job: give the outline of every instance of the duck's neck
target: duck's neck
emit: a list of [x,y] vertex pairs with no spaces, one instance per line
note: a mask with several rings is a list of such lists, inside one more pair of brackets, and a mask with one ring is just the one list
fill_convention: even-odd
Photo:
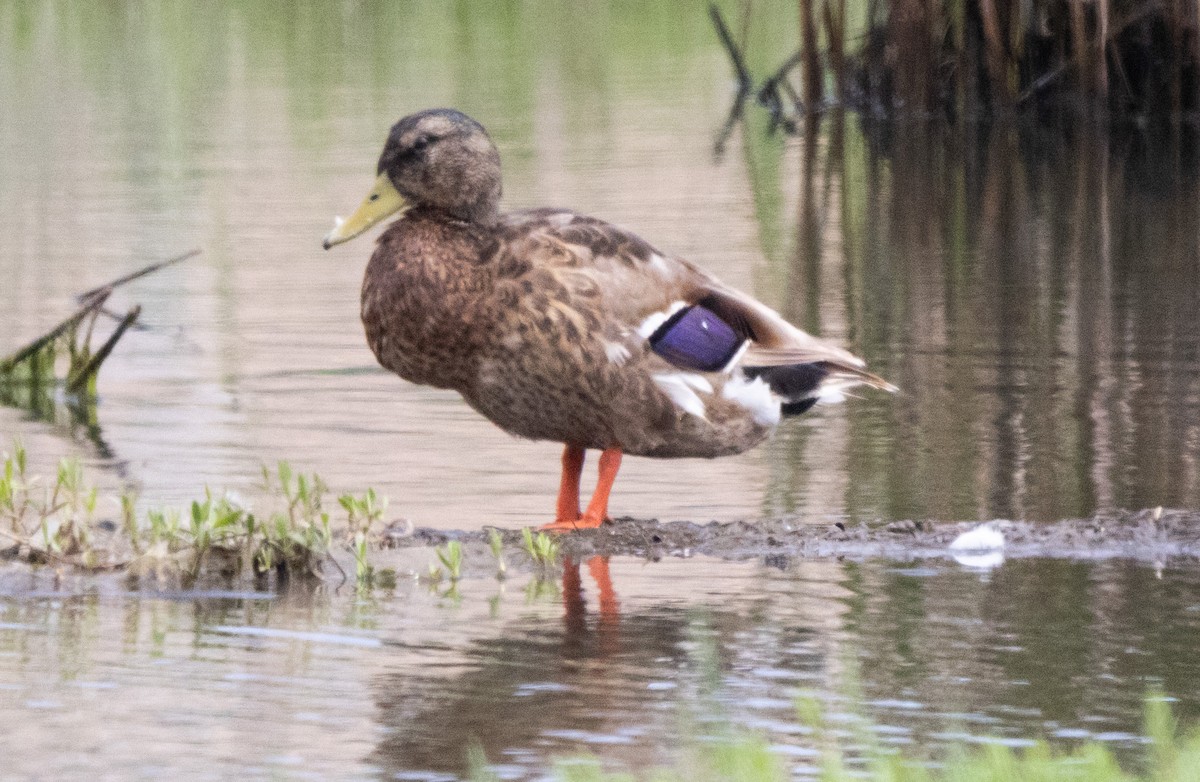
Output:
[[449,193],[440,193],[422,198],[411,193],[405,193],[406,198],[416,205],[409,212],[430,215],[442,214],[449,219],[487,227],[496,224],[500,214],[499,206],[502,190],[499,179],[485,177],[473,186],[458,188]]
[[493,272],[482,260],[488,242],[480,225],[456,219],[439,210],[418,207],[411,210],[382,234],[364,276],[361,314],[367,339],[380,364],[412,382],[457,389],[474,377],[474,361],[481,335],[487,331],[474,321],[485,316],[485,304],[493,285]]
[[465,207],[452,215],[455,219],[470,223],[485,228],[495,225],[499,221],[500,214],[498,197],[487,196],[482,198],[478,201]]

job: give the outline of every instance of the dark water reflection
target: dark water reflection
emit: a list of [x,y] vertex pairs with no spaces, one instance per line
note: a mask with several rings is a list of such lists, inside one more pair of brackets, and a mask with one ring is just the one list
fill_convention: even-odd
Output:
[[[407,671],[375,683],[382,720],[399,728],[372,755],[372,762],[395,771],[418,769],[458,773],[463,765],[444,748],[479,742],[493,762],[511,771],[584,749],[618,765],[642,767],[674,758],[696,728],[715,716],[766,733],[800,773],[812,773],[816,747],[796,715],[794,699],[798,693],[816,693],[833,715],[859,709],[873,720],[880,738],[920,757],[959,737],[1025,747],[1038,737],[1065,744],[1088,738],[1108,743],[1125,755],[1141,745],[1141,699],[1157,687],[1176,698],[1177,713],[1187,718],[1200,709],[1194,648],[1200,632],[1200,595],[1193,574],[1123,563],[1096,565],[1032,560],[1007,564],[988,578],[933,562],[893,567],[885,563],[755,572],[751,589],[708,606],[633,604],[616,611],[603,577],[596,578],[583,605],[571,587],[577,577],[568,565],[562,626],[509,624],[502,636],[468,644],[465,670],[447,681],[440,670],[428,679]],[[599,558],[587,563],[594,576],[609,565]],[[843,737],[852,752],[855,739]]]
[[[1200,504],[1200,319],[1200,227],[1196,163],[1190,139],[1160,139],[1146,132],[1122,138],[1092,127],[1071,134],[1023,125],[959,130],[914,126],[860,128],[856,121],[837,118],[810,129],[801,147],[796,248],[782,250],[783,309],[811,329],[843,331],[906,393],[896,399],[867,399],[848,419],[845,435],[846,507],[850,515],[1032,518],[1045,520],[1162,504],[1189,508]],[[776,471],[774,503],[781,508],[803,505],[797,494],[815,460],[803,433],[794,433],[782,447],[796,471]]]

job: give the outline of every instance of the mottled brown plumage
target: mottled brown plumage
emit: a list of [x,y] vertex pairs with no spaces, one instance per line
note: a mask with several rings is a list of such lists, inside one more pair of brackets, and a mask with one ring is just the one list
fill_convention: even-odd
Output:
[[[659,457],[713,457],[745,451],[769,436],[779,418],[779,401],[763,381],[747,379],[741,368],[817,364],[835,388],[860,383],[891,389],[885,382],[863,371],[861,359],[797,330],[764,305],[722,283],[686,261],[665,255],[636,235],[600,220],[559,209],[540,209],[500,214],[500,157],[481,125],[452,110],[432,110],[404,118],[393,128],[379,163],[379,184],[359,212],[400,193],[394,209],[409,207],[381,236],[364,276],[361,313],[369,345],[382,365],[411,382],[456,390],[476,410],[514,436],[565,443],[563,491],[559,501],[559,526],[593,526],[604,519],[570,512],[570,481],[585,448],[635,455]],[[749,341],[739,360],[717,372],[683,371],[651,349],[647,333],[678,304],[702,304]],[[327,238],[327,246],[355,235],[381,217],[356,215]]]

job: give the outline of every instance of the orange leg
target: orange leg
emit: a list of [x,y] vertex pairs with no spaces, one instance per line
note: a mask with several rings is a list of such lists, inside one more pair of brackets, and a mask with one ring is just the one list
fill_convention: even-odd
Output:
[[620,448],[610,448],[603,451],[599,460],[599,472],[597,484],[587,509],[578,523],[579,528],[596,528],[608,520],[607,511],[610,494],[621,464],[622,454]]
[[585,457],[585,451],[582,447],[566,444],[562,457],[562,471],[559,491],[556,506],[556,518],[553,523],[543,526],[542,530],[572,530],[581,517],[580,506],[580,479]]
[[562,457],[562,473],[560,487],[556,507],[556,522],[568,521],[572,522],[576,521],[581,517],[580,508],[580,479],[585,457],[585,450],[579,446],[566,445]]
[[598,527],[607,520],[607,509],[611,490],[621,463],[622,454],[619,448],[610,448],[603,451],[599,461],[599,474],[596,488],[586,511],[580,516],[579,509],[579,484],[584,455],[584,449],[568,445],[564,451],[562,480],[557,505],[557,517],[554,523],[543,526],[542,530],[565,531]]

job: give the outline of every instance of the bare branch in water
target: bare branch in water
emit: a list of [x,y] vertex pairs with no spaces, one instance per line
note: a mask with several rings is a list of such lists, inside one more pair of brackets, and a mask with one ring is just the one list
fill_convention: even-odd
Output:
[[95,300],[87,303],[72,315],[58,324],[49,331],[4,359],[0,359],[0,375],[11,372],[16,365],[35,355],[45,347],[61,336],[76,328],[89,314],[93,314],[108,297],[106,292],[103,297],[99,297]]
[[109,292],[122,285],[178,263],[198,255],[201,251],[197,249],[193,249],[182,254],[169,259],[151,264],[139,270],[123,276],[104,285],[96,287],[77,296],[76,300],[85,304],[90,298],[97,296],[105,291]]
[[90,357],[83,366],[78,368],[67,378],[67,390],[76,393],[86,390],[89,381],[98,371],[100,366],[111,352],[116,343],[128,328],[136,321],[141,311],[141,305],[135,305],[126,315],[113,332],[97,352]]
[[[22,362],[38,363],[43,353],[49,351],[49,375],[53,375],[53,354],[55,342],[64,341],[71,360],[67,376],[67,389],[72,392],[84,391],[120,338],[136,321],[142,309],[137,305],[121,316],[103,307],[115,288],[200,254],[200,250],[195,249],[161,262],[154,263],[78,295],[76,299],[81,305],[77,311],[42,335],[8,356],[0,359],[0,378],[12,374]],[[91,353],[90,343],[96,320],[101,314],[118,319],[118,325],[97,352]],[[80,336],[80,326],[87,323]]]

